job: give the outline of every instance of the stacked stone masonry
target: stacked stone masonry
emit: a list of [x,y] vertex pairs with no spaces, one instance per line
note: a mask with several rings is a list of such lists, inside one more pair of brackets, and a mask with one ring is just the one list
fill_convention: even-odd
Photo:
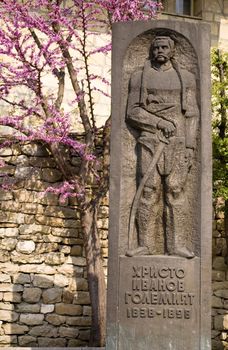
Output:
[[[7,164],[2,170],[11,178],[17,180],[17,188],[13,191],[0,191],[0,347],[18,346],[23,347],[75,347],[88,345],[91,320],[91,311],[87,280],[86,263],[83,247],[83,241],[75,200],[70,200],[60,205],[57,195],[50,193],[42,194],[48,186],[56,184],[61,180],[61,175],[45,149],[38,145],[27,144],[21,147],[15,146],[0,151],[2,157]],[[107,245],[108,209],[107,200],[101,207],[98,224],[100,232],[104,264],[106,268],[108,250]],[[72,158],[72,166],[76,163],[76,159]]]
[[[20,148],[16,146],[11,148],[0,150],[0,155],[5,161],[7,165],[1,170],[18,181],[18,189],[14,191],[0,191],[0,347],[83,347],[88,345],[89,333],[91,321],[91,311],[86,272],[86,264],[83,248],[83,238],[81,233],[79,220],[74,199],[60,205],[57,195],[50,193],[42,194],[50,184],[54,186],[61,180],[61,174],[55,165],[54,161],[41,146],[27,144]],[[228,349],[228,286],[227,251],[223,217],[219,214],[214,222],[213,238],[212,305],[212,350]],[[212,25],[212,44],[217,46],[219,38],[224,49],[228,49],[228,1],[206,0],[201,17]],[[98,223],[102,245],[105,269],[107,265],[108,247],[108,199],[102,205]],[[102,124],[109,114],[109,100],[101,99],[96,95],[96,115],[103,116],[99,119]],[[102,63],[99,55],[92,64],[97,68],[97,74],[102,74],[101,69],[105,69],[108,76],[110,67],[109,59],[104,58]],[[94,40],[103,42],[93,42],[95,48],[107,40],[106,36],[102,37],[95,36]],[[77,167],[78,162],[76,157],[71,157],[72,166]],[[180,20],[195,21],[195,19],[186,19],[180,18]],[[170,17],[162,14],[162,18]],[[224,9],[219,5],[224,4]],[[67,91],[67,97],[71,91]]]
[[[192,2],[197,9],[198,7],[198,12],[196,13],[196,17],[191,18],[190,16],[175,16],[175,14],[169,15],[171,14],[162,14],[161,17],[163,19],[169,19],[184,21],[189,22],[193,22],[202,21],[210,24],[211,28],[211,45],[216,47],[220,46],[218,47],[228,52],[228,0],[195,0]],[[172,2],[172,0],[167,0],[168,4]]]
[[[90,301],[86,276],[86,262],[83,250],[83,244],[77,210],[74,201],[70,200],[60,206],[58,196],[51,193],[43,194],[48,185],[57,183],[61,180],[61,176],[53,160],[40,145],[27,145],[21,147],[15,146],[1,151],[1,156],[7,164],[4,170],[9,176],[18,180],[17,189],[11,192],[1,190],[0,195],[0,324],[0,347],[18,346],[23,347],[75,347],[88,345],[91,317]],[[214,223],[213,235],[212,332],[212,350],[228,349],[228,273],[226,261],[227,251],[223,215],[219,212]],[[102,245],[105,269],[107,264],[108,246],[108,199],[102,205],[98,223]],[[76,160],[72,158],[72,163],[77,164]]]
[[217,216],[213,223],[213,241],[212,252],[213,256],[212,285],[212,350],[224,350],[228,349],[228,268],[227,263],[228,259],[227,242],[226,243],[227,238],[225,234],[224,223],[224,217],[222,211],[215,215]]

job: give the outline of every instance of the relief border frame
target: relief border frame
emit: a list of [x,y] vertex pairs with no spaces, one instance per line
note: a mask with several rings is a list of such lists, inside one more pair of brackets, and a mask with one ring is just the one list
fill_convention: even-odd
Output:
[[107,312],[107,350],[118,350],[118,305],[119,257],[118,251],[119,241],[120,219],[121,163],[121,127],[124,122],[125,106],[123,106],[121,92],[121,82],[122,80],[121,69],[127,48],[135,37],[151,29],[165,28],[179,32],[188,39],[198,55],[198,60],[200,76],[199,82],[200,92],[201,126],[200,124],[200,194],[199,198],[200,202],[200,218],[199,222],[200,228],[200,247],[201,251],[200,264],[200,285],[201,289],[200,298],[201,309],[200,322],[200,350],[211,350],[211,253],[212,231],[212,145],[211,140],[210,75],[210,26],[205,23],[191,23],[180,21],[168,20],[153,20],[151,21],[143,21],[123,23],[117,23],[113,25],[112,48],[112,114],[111,147],[110,186],[109,242],[108,281]]

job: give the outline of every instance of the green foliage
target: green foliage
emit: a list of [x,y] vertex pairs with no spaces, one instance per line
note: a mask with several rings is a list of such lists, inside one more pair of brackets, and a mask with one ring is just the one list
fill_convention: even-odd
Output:
[[228,140],[227,136],[224,140],[219,137],[216,133],[217,132],[213,132],[213,184],[214,196],[217,197],[222,197],[227,200],[228,198]]
[[223,53],[217,49],[213,49],[211,58],[212,64],[212,103],[213,121],[212,123],[213,131],[212,135],[213,139],[213,190],[215,198],[221,197],[225,200],[228,200],[228,53]]

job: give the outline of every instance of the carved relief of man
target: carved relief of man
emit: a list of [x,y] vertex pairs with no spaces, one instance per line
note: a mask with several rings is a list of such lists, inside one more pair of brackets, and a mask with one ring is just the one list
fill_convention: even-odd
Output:
[[[191,222],[189,222],[189,204],[185,194],[187,179],[196,143],[196,137],[199,115],[196,98],[196,84],[194,75],[184,69],[180,68],[175,58],[175,42],[168,36],[156,36],[152,43],[149,58],[145,63],[143,69],[133,72],[130,81],[126,122],[140,133],[137,141],[139,150],[138,155],[139,176],[136,197],[133,203],[129,228],[129,249],[126,256],[154,254],[154,239],[158,214],[162,204],[162,218],[164,237],[164,253],[174,255],[190,258],[194,257],[192,249],[188,247],[185,239],[183,239],[185,230],[192,229]],[[132,248],[132,219],[137,228],[138,246]]]

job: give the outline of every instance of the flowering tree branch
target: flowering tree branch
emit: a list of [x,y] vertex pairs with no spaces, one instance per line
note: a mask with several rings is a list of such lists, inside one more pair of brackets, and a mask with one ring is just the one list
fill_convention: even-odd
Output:
[[[110,83],[107,78],[94,72],[90,62],[95,55],[107,55],[111,49],[111,44],[107,43],[100,47],[90,48],[89,41],[97,35],[102,35],[98,30],[111,33],[110,24],[117,21],[142,20],[154,17],[161,5],[151,0],[73,0],[65,3],[61,0],[2,0],[0,6],[0,18],[2,25],[0,29],[0,100],[6,107],[0,117],[0,125],[13,127],[15,131],[14,137],[2,142],[1,147],[6,147],[16,142],[42,142],[52,154],[63,177],[63,182],[56,186],[50,186],[46,191],[53,192],[59,195],[61,202],[70,197],[76,198],[80,215],[82,232],[84,236],[87,263],[89,287],[92,303],[92,322],[91,345],[104,345],[105,339],[105,285],[100,244],[96,221],[100,204],[108,191],[110,117],[99,129],[95,111],[94,93],[108,98]],[[80,167],[77,172],[70,164],[69,159],[72,154],[80,158]],[[72,123],[79,119],[83,130],[77,130],[78,138],[72,137]],[[72,100],[67,100],[66,90],[66,79],[70,80]],[[7,188],[7,177],[2,182],[2,187]],[[52,84],[51,90],[47,83],[51,78]],[[0,160],[0,172],[4,162]],[[102,149],[98,148],[102,140]],[[25,91],[22,97],[20,91]],[[31,124],[34,117],[36,122]]]

